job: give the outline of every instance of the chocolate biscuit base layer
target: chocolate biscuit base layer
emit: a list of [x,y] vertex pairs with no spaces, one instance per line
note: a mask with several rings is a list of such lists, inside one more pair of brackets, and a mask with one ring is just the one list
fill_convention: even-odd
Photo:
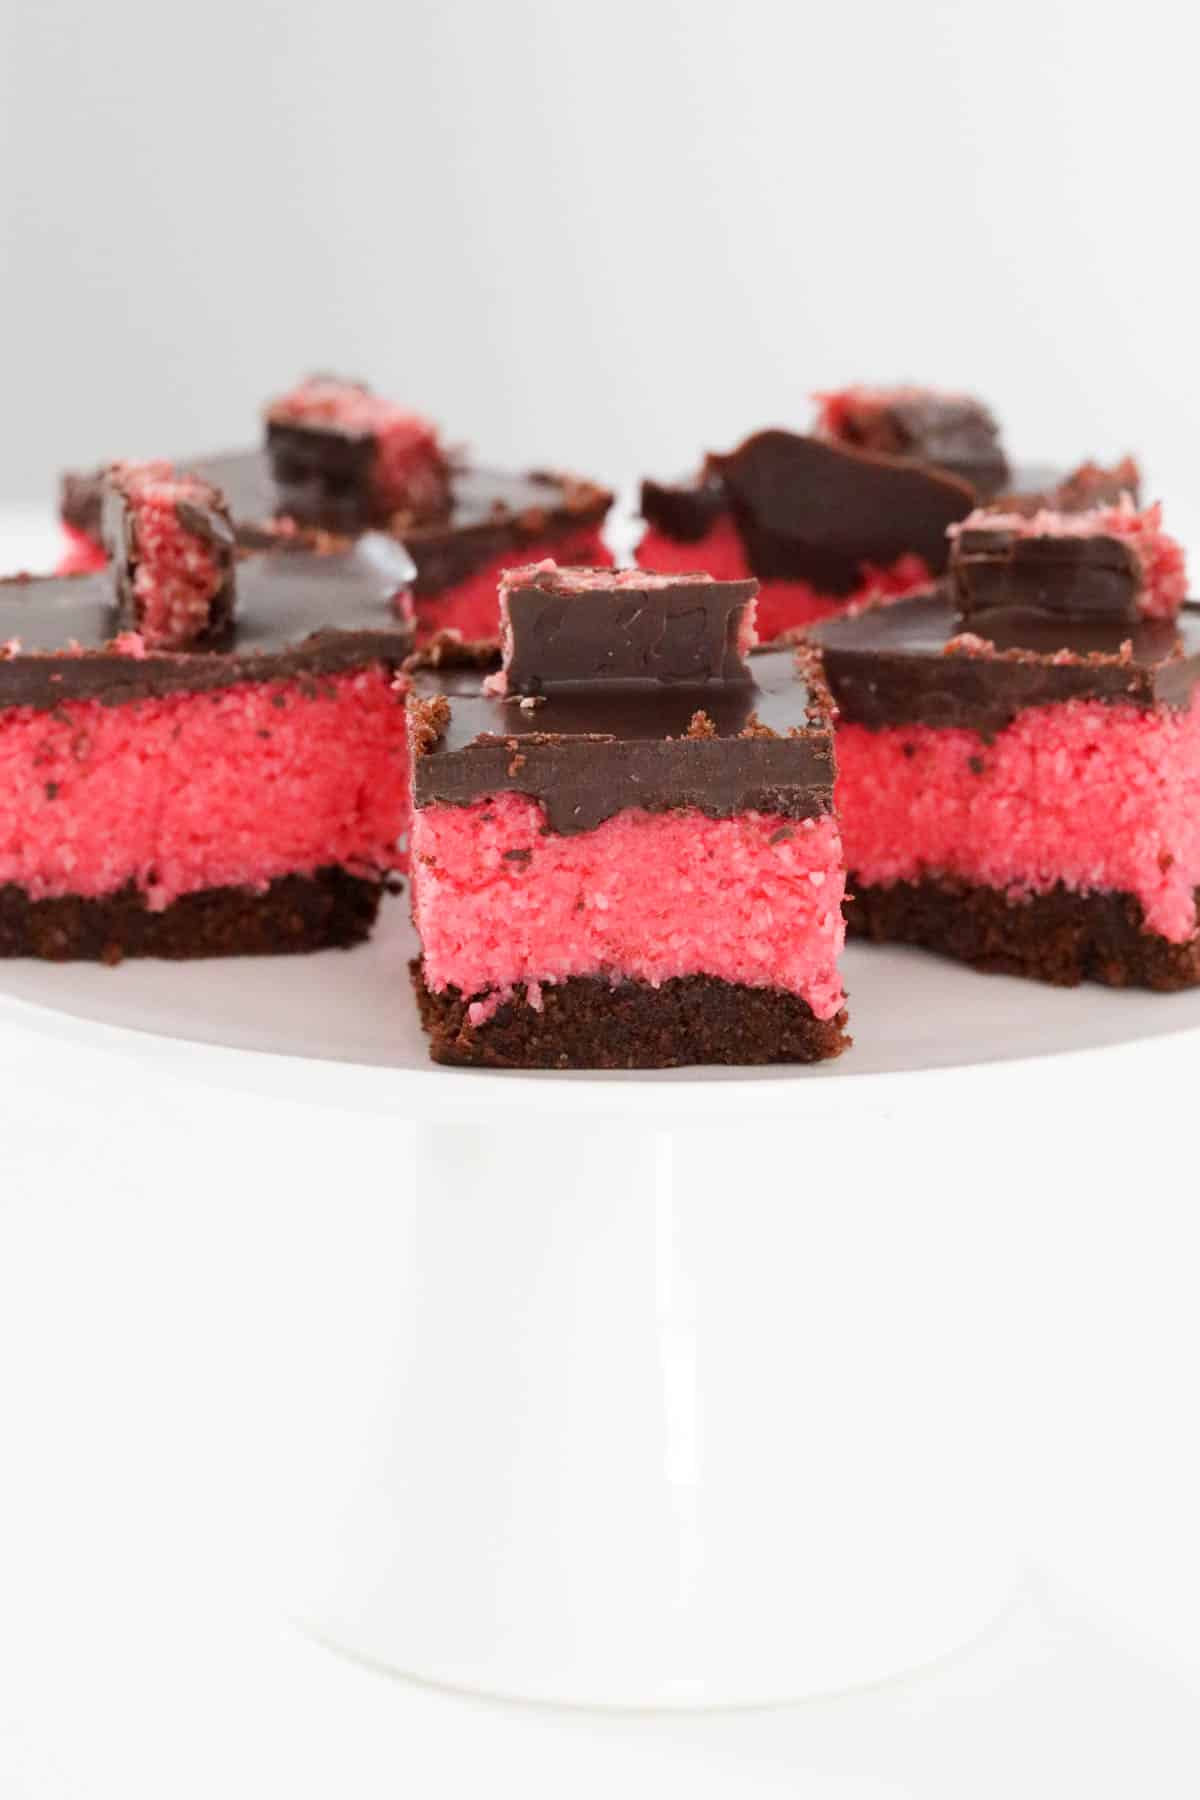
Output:
[[419,960],[410,965],[414,991],[435,1062],[501,1068],[653,1069],[703,1064],[750,1065],[815,1062],[836,1056],[849,1046],[844,1012],[827,1021],[817,1020],[803,999],[781,990],[755,988],[702,975],[670,979],[658,986],[629,980],[613,985],[601,977],[576,977],[542,988],[540,1011],[518,997],[501,1004],[485,1023],[472,1027],[467,1014],[472,999],[451,988],[434,994],[425,985]]
[[1165,992],[1188,988],[1200,982],[1200,935],[1180,944],[1145,931],[1141,907],[1133,896],[1116,893],[1079,893],[1059,885],[1044,894],[1015,899],[994,888],[931,879],[872,887],[859,884],[851,871],[846,912],[849,934],[876,941],[908,944],[935,951],[985,972],[1013,974],[1058,986],[1074,986],[1089,980],[1116,987],[1134,986]]

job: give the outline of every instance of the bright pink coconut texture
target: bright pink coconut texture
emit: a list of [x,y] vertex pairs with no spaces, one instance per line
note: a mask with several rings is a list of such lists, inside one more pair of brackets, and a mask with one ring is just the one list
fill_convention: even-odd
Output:
[[406,823],[407,752],[403,704],[384,670],[377,668],[320,680],[309,696],[289,682],[245,683],[209,694],[179,694],[110,706],[94,701],[67,701],[51,713],[18,706],[0,711],[0,883],[17,883],[35,898],[72,893],[94,898],[133,882],[157,911],[185,892],[226,885],[260,887],[278,876],[336,864],[366,871],[396,865],[396,842]]
[[62,528],[63,547],[54,572],[59,575],[65,575],[98,571],[106,566],[107,558],[102,546],[82,531],[64,524]]
[[1020,537],[1110,536],[1128,542],[1141,568],[1144,586],[1138,609],[1145,618],[1174,619],[1187,595],[1188,583],[1185,555],[1182,545],[1163,530],[1161,502],[1139,511],[1127,494],[1118,504],[1070,514],[1041,510],[1030,516],[977,510],[949,531],[952,538],[967,530],[1006,530]]
[[179,502],[208,500],[209,487],[185,475],[178,477],[167,463],[122,464],[122,481],[133,518],[136,542],[136,557],[132,582],[139,634],[148,648],[185,648],[203,634],[210,621],[213,600],[222,585],[223,573],[212,545],[183,528],[176,513]]
[[803,997],[818,1019],[834,1017],[845,1001],[836,965],[843,941],[843,870],[837,825],[831,817],[799,821],[756,812],[714,820],[690,808],[656,814],[629,808],[590,831],[569,835],[546,833],[542,806],[524,795],[503,794],[463,807],[436,805],[414,811],[411,835],[414,917],[423,943],[425,980],[435,992],[450,985],[467,995],[482,996],[471,1022],[483,1022],[499,1001],[526,986],[535,1005],[538,986],[579,975],[660,983],[675,977],[705,974],[751,986],[783,989]]
[[[424,642],[441,630],[455,630],[467,641],[498,638],[501,630],[498,591],[502,576],[512,565],[512,551],[488,561],[462,580],[433,594],[414,593],[418,643]],[[570,536],[531,545],[523,551],[530,564],[556,558],[559,564],[610,566],[612,558],[597,529],[590,528]]]
[[424,513],[439,503],[445,491],[445,465],[434,424],[350,383],[319,376],[305,381],[270,405],[269,417],[290,423],[332,427],[348,433],[373,436],[376,448],[371,482],[381,506]]
[[1008,891],[1015,898],[1048,890],[1058,882],[1075,891],[1129,893],[1141,903],[1147,929],[1175,943],[1189,940],[1197,926],[1194,890],[1200,883],[1200,702],[1198,697],[1187,711],[1146,712],[1120,704],[1078,700],[1025,710],[990,743],[968,730],[909,726],[873,730],[848,722],[837,729],[837,799],[847,866],[864,886],[946,877]]
[[[927,564],[915,553],[906,553],[884,570],[862,565],[860,586],[844,596],[825,593],[803,581],[764,580],[759,587],[756,617],[758,639],[765,643],[794,627],[839,614],[855,604],[904,598],[929,586],[932,578]],[[643,536],[637,551],[639,564],[646,569],[684,573],[700,567],[720,581],[750,578],[751,574],[743,544],[731,517],[719,518],[704,538],[687,542],[671,539],[652,528]]]

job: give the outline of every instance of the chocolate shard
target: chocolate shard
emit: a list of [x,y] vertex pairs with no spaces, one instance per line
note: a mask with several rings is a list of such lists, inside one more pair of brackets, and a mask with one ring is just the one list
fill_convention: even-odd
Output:
[[731,454],[710,456],[708,467],[720,477],[753,572],[762,579],[802,579],[831,594],[849,593],[861,582],[864,565],[885,568],[907,553],[918,554],[935,574],[944,571],[949,557],[948,527],[971,513],[976,497],[972,486],[935,470],[772,428],[749,437]]
[[705,684],[751,681],[746,654],[754,640],[753,607],[757,581],[719,582],[705,574],[658,576],[635,570],[562,569],[549,562],[508,571],[500,585],[500,599],[505,651],[504,670],[507,693],[533,696],[565,685],[602,683]]
[[999,523],[993,527],[986,523],[961,530],[956,536],[951,561],[951,580],[958,611],[965,624],[984,624],[992,613],[1017,609],[1045,617],[1137,622],[1143,583],[1142,567],[1129,541],[1104,534],[1028,535]]

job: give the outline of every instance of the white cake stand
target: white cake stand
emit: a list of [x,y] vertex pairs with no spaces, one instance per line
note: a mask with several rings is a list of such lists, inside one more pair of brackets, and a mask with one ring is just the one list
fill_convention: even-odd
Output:
[[1023,1464],[1005,1376],[1020,1348],[1024,1274],[1037,1262],[1037,1231],[1017,1227],[1040,1183],[1098,1180],[1154,1095],[1155,1117],[1185,1120],[1200,996],[1061,991],[985,977],[905,951],[854,948],[846,958],[856,1049],[823,1068],[591,1076],[450,1071],[427,1063],[404,973],[411,944],[402,901],[391,903],[374,942],[349,954],[182,965],[0,966],[0,1050],[9,1169],[37,1169],[47,1095],[60,1097],[65,1145],[94,1194],[110,1176],[97,1147],[117,1099],[172,1139],[164,1165],[164,1205],[185,1181],[280,1185],[321,1204],[331,1249],[353,1233],[362,1257],[360,1330],[326,1345],[323,1306],[312,1308],[320,1366],[341,1369],[322,1422],[314,1394],[306,1476],[297,1479],[291,1609],[329,1642],[402,1673],[491,1694],[606,1706],[708,1706],[770,1702],[874,1682],[939,1658],[976,1635],[1003,1610],[1020,1557]]

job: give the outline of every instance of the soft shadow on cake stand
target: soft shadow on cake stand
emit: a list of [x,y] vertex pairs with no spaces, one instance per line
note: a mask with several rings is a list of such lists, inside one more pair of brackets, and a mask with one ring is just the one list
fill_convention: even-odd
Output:
[[[1079,1175],[1086,1118],[1125,1104],[1132,1078],[1170,1107],[1181,1033],[1200,1032],[1200,999],[1043,990],[984,978],[904,952],[854,951],[847,964],[859,1048],[823,1070],[683,1071],[657,1076],[491,1075],[430,1067],[403,983],[408,933],[397,905],[375,943],[349,955],[118,970],[11,965],[0,974],[0,1036],[18,1132],[21,1083],[70,1085],[86,1156],[86,1110],[129,1081],[190,1108],[189,1154],[221,1180],[322,1192],[331,1254],[352,1233],[364,1263],[355,1330],[314,1309],[313,1342],[338,1377],[314,1407],[295,1485],[288,1608],[325,1641],[390,1669],[459,1688],[539,1700],[617,1707],[746,1705],[841,1690],[929,1664],[974,1638],[1004,1611],[1019,1561],[1023,1495],[1005,1378],[1019,1326],[1022,1247],[1005,1238],[1004,1194],[1028,1182],[1032,1143],[1049,1178],[1057,1140]],[[255,1125],[238,1133],[236,1168],[221,1158],[223,1122],[241,1110]]]

